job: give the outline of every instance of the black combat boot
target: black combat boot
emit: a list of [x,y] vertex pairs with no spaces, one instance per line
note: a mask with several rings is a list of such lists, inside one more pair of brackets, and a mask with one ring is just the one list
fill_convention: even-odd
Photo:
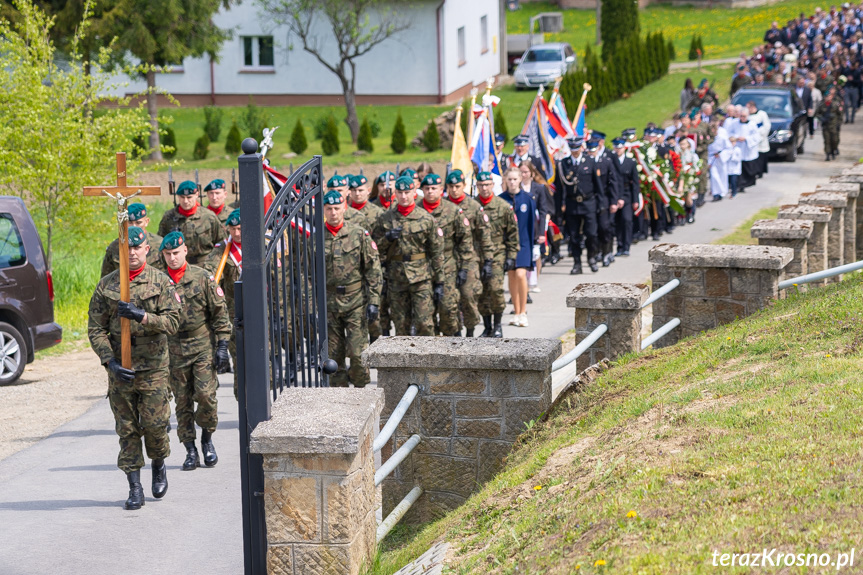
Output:
[[172,431],[172,427],[170,421],[170,419],[166,425],[166,433],[170,433]]
[[570,275],[578,275],[583,273],[582,268],[581,262],[580,261],[575,263],[570,272]]
[[501,321],[502,319],[502,313],[495,313],[494,318],[493,331],[491,337],[496,338],[503,338]]
[[381,337],[390,337],[390,330],[388,329],[382,329]]
[[592,272],[598,272],[599,268],[596,262],[596,258],[589,258],[588,261],[589,266]]
[[152,493],[154,498],[159,499],[163,497],[166,493],[168,488],[167,471],[166,465],[163,459],[153,459],[151,463],[152,473]]
[[472,327],[470,328],[466,328],[466,333],[465,337],[471,338],[474,337],[474,328]]
[[212,433],[205,430],[202,430],[201,444],[204,457],[204,463],[206,467],[212,467],[216,465],[218,461],[218,457],[212,441]]
[[195,444],[194,440],[183,443],[187,450],[187,456],[182,466],[182,470],[186,471],[195,469],[201,465],[198,451]]
[[492,320],[492,316],[488,315],[483,315],[484,330],[479,337],[491,337],[493,332]]
[[124,509],[129,510],[139,510],[145,503],[144,492],[140,480],[140,469],[127,474],[127,477],[129,485],[129,496],[124,505]]

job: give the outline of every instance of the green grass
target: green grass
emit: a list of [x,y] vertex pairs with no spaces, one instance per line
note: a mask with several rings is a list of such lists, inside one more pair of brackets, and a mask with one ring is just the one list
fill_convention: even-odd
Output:
[[[860,374],[863,339],[863,276],[856,274],[833,286],[792,295],[758,314],[665,349],[621,358],[591,385],[565,397],[547,421],[523,434],[505,469],[457,510],[392,549],[388,541],[376,562],[376,575],[389,575],[443,538],[452,544],[454,556],[445,573],[539,573],[548,574],[597,573],[682,574],[714,573],[712,553],[755,552],[775,547],[783,552],[836,554],[857,547],[863,503],[859,457],[863,444],[858,423],[863,415],[863,378]],[[722,570],[732,573],[752,572],[741,567]]]
[[758,245],[757,239],[752,238],[750,231],[754,223],[759,220],[766,219],[776,219],[778,216],[779,206],[766,208],[759,211],[740,225],[731,233],[713,242],[714,244],[725,245]]

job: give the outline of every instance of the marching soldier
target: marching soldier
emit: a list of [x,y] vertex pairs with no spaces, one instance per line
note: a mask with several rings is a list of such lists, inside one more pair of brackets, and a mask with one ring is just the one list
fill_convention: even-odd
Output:
[[[340,193],[344,203],[348,203],[350,196],[349,194],[350,190],[349,184],[352,177],[348,175],[344,176],[336,174],[329,179],[327,185],[329,190],[334,190]],[[355,210],[346,210],[344,214],[344,220],[359,226],[364,229],[368,229],[368,223],[364,215]]]
[[[150,233],[146,229],[150,222],[146,206],[141,203],[131,203],[127,209],[129,223],[141,228],[145,233],[147,237],[147,242],[150,247],[147,256],[147,263],[152,266],[160,269],[162,265],[159,258],[159,249],[162,239],[160,236]],[[104,277],[113,271],[119,270],[119,239],[115,239],[108,247],[102,263],[101,273],[100,277]]]
[[395,175],[393,172],[387,171],[378,176],[375,181],[375,185],[377,189],[377,193],[375,198],[372,203],[385,210],[390,208],[393,202],[393,198]]
[[363,215],[366,225],[364,229],[371,230],[376,222],[378,217],[383,211],[380,207],[368,201],[371,190],[367,178],[362,175],[355,175],[350,180],[350,187],[349,191],[350,205],[350,209],[358,212]]
[[710,191],[709,185],[710,179],[708,166],[709,162],[708,148],[713,141],[715,134],[711,127],[710,117],[713,112],[712,105],[703,105],[699,123],[691,130],[696,136],[695,151],[701,160],[703,168],[698,178],[698,197],[695,204],[697,208],[703,206]]
[[179,205],[164,214],[159,226],[159,235],[163,237],[173,231],[179,231],[183,233],[188,251],[187,262],[196,264],[208,254],[215,244],[222,240],[225,233],[221,223],[214,213],[209,210],[201,208],[197,201],[197,186],[192,182],[187,180],[181,183],[175,191]]
[[581,243],[583,238],[587,253],[587,262],[592,272],[598,272],[597,259],[597,241],[598,225],[597,218],[598,196],[603,188],[593,159],[582,153],[583,138],[569,139],[570,156],[561,160],[560,169],[556,172],[557,188],[562,191],[565,225],[569,232],[570,244],[569,248],[574,260],[571,275],[582,274]]
[[480,261],[480,254],[492,254],[493,248],[489,232],[484,216],[484,208],[477,202],[469,200],[465,192],[465,178],[461,170],[455,169],[447,177],[447,199],[458,207],[460,211],[459,216],[467,219],[470,225],[470,234],[473,242],[474,254],[473,259],[466,261],[467,279],[459,288],[460,296],[460,309],[466,330],[466,337],[474,337],[474,329],[481,319],[478,308],[478,300],[482,292],[482,284],[480,280],[480,264],[491,266],[492,262],[490,258]]
[[[187,250],[182,232],[171,232],[163,240],[161,248],[168,275],[173,282],[182,306],[177,333],[168,337],[170,360],[170,381],[175,400],[178,437],[186,448],[187,455],[182,467],[184,471],[193,470],[200,466],[199,454],[195,444],[196,435],[195,422],[201,427],[201,444],[205,465],[210,468],[216,465],[218,458],[212,440],[218,421],[216,390],[218,386],[217,373],[226,373],[230,370],[228,346],[231,330],[225,304],[224,291],[214,282],[214,278],[206,269],[186,263]],[[214,351],[212,337],[217,341]]]
[[207,194],[208,200],[207,209],[211,211],[219,219],[220,223],[224,226],[228,216],[231,211],[225,203],[227,195],[226,185],[224,180],[220,179],[213,179],[203,190]]
[[615,156],[611,160],[612,167],[616,170],[616,180],[618,187],[617,195],[619,208],[615,215],[616,230],[618,245],[617,256],[629,256],[633,235],[633,218],[634,212],[640,205],[640,183],[636,161],[626,155],[626,139],[621,137],[613,140]]
[[825,160],[829,161],[838,155],[839,135],[842,122],[842,107],[836,86],[830,86],[823,99],[816,109],[815,114],[821,122],[824,142]]
[[434,218],[423,209],[416,209],[415,196],[412,178],[402,176],[395,181],[396,209],[384,212],[374,229],[373,236],[386,260],[391,315],[397,335],[410,335],[412,325],[418,336],[434,336],[434,305],[442,300],[444,295],[443,256],[443,232],[435,223]]
[[480,337],[488,337],[503,338],[501,322],[505,304],[503,293],[503,280],[505,272],[515,269],[516,263],[516,256],[520,248],[517,222],[512,207],[504,200],[494,195],[494,182],[490,172],[478,172],[477,179],[478,194],[477,200],[483,209],[482,218],[487,227],[489,237],[490,251],[483,250],[479,257],[483,263],[480,273],[483,289],[478,305],[479,311],[482,316],[485,328]]
[[[378,321],[370,322],[370,341],[372,342],[381,336],[390,337],[391,320],[389,302],[386,266],[386,261],[381,257],[382,278],[381,299]],[[394,183],[396,178],[393,172],[387,171],[376,177],[377,196],[372,202],[384,211],[388,210],[395,205],[394,196]]]
[[611,165],[611,160],[604,146],[605,133],[594,131],[593,137],[586,145],[588,151],[594,162],[601,184],[597,193],[598,205],[597,221],[598,227],[598,246],[603,267],[608,267],[614,260],[613,250],[615,234],[614,220],[615,214],[620,207],[617,192],[616,172]]
[[[145,504],[139,469],[144,466],[141,438],[152,461],[152,493],[155,498],[164,497],[168,487],[165,459],[170,455],[170,442],[166,428],[170,414],[169,391],[169,361],[167,337],[177,332],[181,303],[169,278],[145,263],[149,248],[145,232],[137,226],[130,226],[128,232],[130,302],[120,301],[120,282],[119,271],[112,272],[100,280],[90,301],[88,313],[88,335],[91,346],[108,372],[108,398],[114,415],[120,447],[117,465],[128,476],[129,496],[124,505],[127,510],[139,509]],[[124,368],[117,358],[121,356],[121,317],[130,319],[132,340],[132,369]]]
[[[337,191],[329,190],[324,197],[325,237],[325,251],[327,295],[328,347],[329,356],[338,363],[339,369],[330,379],[331,386],[347,388],[349,381],[356,387],[363,387],[370,382],[369,369],[362,364],[361,354],[368,346],[366,321],[377,320],[380,300],[381,270],[376,246],[367,231],[344,221],[345,201]],[[350,369],[345,367],[346,355],[350,360]]]

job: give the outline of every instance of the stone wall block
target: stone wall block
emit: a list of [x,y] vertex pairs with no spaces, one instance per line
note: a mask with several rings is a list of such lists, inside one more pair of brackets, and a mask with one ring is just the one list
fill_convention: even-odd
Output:
[[453,430],[454,408],[452,399],[438,397],[425,396],[419,397],[421,409],[421,432],[423,437],[447,437],[452,436]]
[[487,482],[503,467],[505,460],[511,449],[511,445],[507,442],[493,441],[482,441],[479,445],[479,453],[478,480],[480,484]]
[[550,397],[539,397],[535,399],[514,399],[506,400],[504,406],[504,436],[507,440],[514,441],[525,429],[525,423],[535,419],[547,410],[550,405]]
[[477,468],[477,459],[459,458],[431,455],[417,454],[413,456],[415,464],[417,484],[422,486],[425,491],[443,491],[457,494],[466,498],[473,492],[476,486]]
[[731,289],[728,271],[723,269],[713,268],[709,268],[705,270],[705,295],[712,297],[724,297],[730,295]]
[[501,439],[502,434],[502,423],[500,419],[482,419],[478,420],[468,419],[456,419],[456,435],[459,437]]
[[457,418],[478,418],[501,417],[502,403],[501,399],[484,398],[482,399],[457,399],[455,406],[455,414]]
[[432,370],[427,373],[428,395],[483,395],[487,392],[488,372],[480,370]]
[[298,477],[274,478],[265,476],[265,486],[264,505],[267,522],[267,537],[269,543],[281,544],[299,542],[321,541],[320,525],[321,521],[321,497],[319,481],[313,477]]
[[267,573],[270,575],[294,575],[293,554],[293,545],[269,545],[267,551]]

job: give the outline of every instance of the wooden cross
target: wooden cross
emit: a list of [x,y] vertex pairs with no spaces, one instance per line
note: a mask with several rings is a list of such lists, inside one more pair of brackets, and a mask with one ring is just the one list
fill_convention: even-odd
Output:
[[[116,171],[117,185],[108,187],[104,186],[86,186],[83,190],[83,196],[99,196],[106,195],[117,202],[117,214],[120,264],[120,285],[121,301],[130,302],[129,258],[128,247],[128,200],[139,195],[161,195],[161,186],[137,186],[127,187],[126,180],[126,152],[117,152],[116,157]],[[131,348],[130,319],[121,318],[121,363],[126,369],[131,369]]]

